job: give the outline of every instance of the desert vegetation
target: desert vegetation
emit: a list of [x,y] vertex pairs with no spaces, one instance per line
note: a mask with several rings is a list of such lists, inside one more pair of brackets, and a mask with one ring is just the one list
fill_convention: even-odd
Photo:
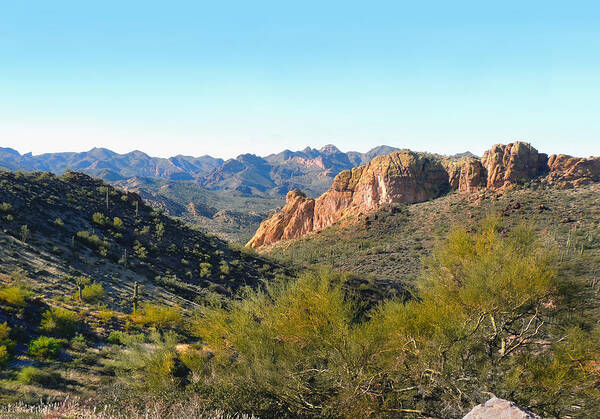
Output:
[[193,339],[183,346],[173,324],[172,331],[156,331],[143,338],[124,336],[114,339],[125,346],[113,357],[118,380],[118,403],[143,406],[146,400],[162,399],[166,405],[197,397],[208,408],[268,417],[337,417],[396,416],[459,417],[476,404],[494,395],[514,400],[548,417],[578,416],[578,412],[598,411],[600,334],[598,329],[597,291],[592,285],[569,278],[560,262],[562,253],[555,243],[523,225],[507,231],[496,218],[487,219],[475,232],[455,228],[427,260],[411,297],[388,299],[367,310],[356,292],[346,287],[348,275],[322,270],[306,271],[296,279],[275,281],[258,290],[247,290],[239,299],[208,304],[185,323]]
[[514,401],[547,417],[583,417],[599,410],[598,253],[600,246],[595,192],[597,184],[575,190],[557,191],[529,185],[501,193],[480,193],[470,202],[458,194],[415,205],[396,205],[333,226],[315,235],[272,250],[275,259],[205,234],[144,205],[137,198],[85,176],[68,172],[64,177],[0,173],[2,211],[0,286],[0,398],[6,412],[36,415],[102,411],[106,417],[176,417],[180,414],[263,417],[458,417],[493,395]]

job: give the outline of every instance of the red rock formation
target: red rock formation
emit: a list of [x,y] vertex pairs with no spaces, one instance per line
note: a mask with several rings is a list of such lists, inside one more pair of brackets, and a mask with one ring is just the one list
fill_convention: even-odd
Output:
[[547,171],[547,164],[548,158],[546,154],[541,154],[529,144],[521,142],[517,142],[506,145],[494,145],[491,150],[485,152],[482,159],[482,163],[487,171],[487,188],[501,188],[514,185],[538,176]]
[[282,240],[299,237],[313,230],[313,219],[315,199],[309,198],[299,190],[292,190],[286,196],[286,203],[281,210],[262,222],[254,236],[247,245],[254,248],[273,243]]
[[487,183],[487,173],[480,160],[472,157],[468,157],[457,160],[447,160],[443,163],[449,175],[449,181],[451,188],[459,191],[472,192],[486,187]]
[[420,202],[437,197],[449,191],[448,175],[441,163],[406,150],[402,150],[378,157],[365,165],[349,170],[343,171],[336,176],[330,190],[315,200],[307,197],[298,191],[288,193],[285,205],[281,211],[273,215],[263,222],[255,235],[247,245],[257,247],[281,240],[299,237],[311,231],[322,229],[336,222],[345,216],[373,211],[384,204],[399,202],[415,203]]
[[546,178],[547,182],[560,188],[565,188],[576,187],[588,183],[600,181],[600,157],[582,158],[573,157],[563,154],[558,155],[552,155],[548,161],[548,164],[550,172]]
[[447,159],[428,158],[406,150],[396,151],[388,155],[377,157],[365,165],[341,172],[336,176],[330,189],[317,199],[308,198],[298,190],[288,193],[286,204],[283,209],[263,222],[247,246],[258,247],[274,243],[280,240],[296,238],[309,232],[321,230],[348,216],[375,211],[384,205],[398,202],[415,203],[438,197],[452,189],[467,192],[472,192],[482,188],[506,188],[535,178],[560,187],[574,187],[593,181],[600,181],[600,157],[586,159],[554,154],[550,159],[528,144],[519,142],[506,145],[496,145],[486,152],[481,160],[475,158]]

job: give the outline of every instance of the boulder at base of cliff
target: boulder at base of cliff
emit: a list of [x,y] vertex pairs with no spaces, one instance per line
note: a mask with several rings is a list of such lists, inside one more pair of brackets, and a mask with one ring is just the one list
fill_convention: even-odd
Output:
[[463,419],[542,419],[542,418],[526,409],[519,406],[513,402],[494,397],[488,400],[488,401],[473,408]]

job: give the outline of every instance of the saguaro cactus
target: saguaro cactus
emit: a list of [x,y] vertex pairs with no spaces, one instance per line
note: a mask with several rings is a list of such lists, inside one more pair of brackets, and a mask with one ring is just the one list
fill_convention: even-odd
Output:
[[133,293],[133,297],[131,299],[133,307],[133,313],[135,313],[137,311],[139,298],[138,295],[138,283],[136,280],[134,283]]

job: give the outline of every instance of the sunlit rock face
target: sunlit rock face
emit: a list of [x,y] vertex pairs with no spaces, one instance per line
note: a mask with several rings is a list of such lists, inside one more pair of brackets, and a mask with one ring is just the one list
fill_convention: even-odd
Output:
[[308,197],[298,191],[291,191],[286,198],[286,203],[280,212],[274,214],[262,223],[254,237],[249,241],[248,246],[257,247],[274,243],[280,240],[300,237],[308,232],[322,229],[349,215],[370,212],[385,204],[401,202],[412,203],[425,201],[442,195],[450,190],[448,174],[442,164],[434,159],[427,158],[406,150],[401,150],[375,159],[363,166],[343,171],[336,176],[330,189],[316,200]]

